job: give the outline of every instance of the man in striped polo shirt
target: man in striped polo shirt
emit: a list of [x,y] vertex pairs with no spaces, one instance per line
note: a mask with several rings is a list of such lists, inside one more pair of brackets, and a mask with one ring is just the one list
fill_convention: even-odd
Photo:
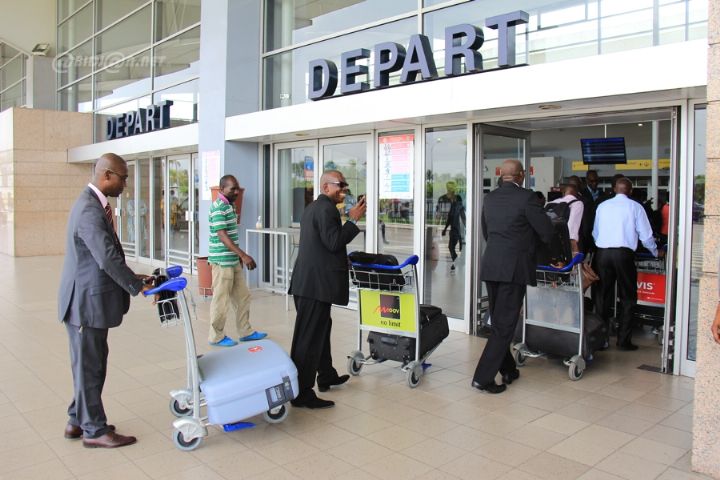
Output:
[[260,340],[268,335],[253,329],[249,323],[250,294],[243,270],[243,264],[250,270],[256,268],[255,260],[237,246],[238,239],[237,216],[234,209],[234,203],[241,190],[235,176],[227,175],[220,179],[220,191],[217,199],[211,206],[209,214],[210,235],[208,261],[212,269],[212,281],[213,295],[210,311],[210,321],[209,344],[216,346],[235,346],[237,342],[223,333],[230,307],[233,306],[236,313],[236,325],[240,341]]

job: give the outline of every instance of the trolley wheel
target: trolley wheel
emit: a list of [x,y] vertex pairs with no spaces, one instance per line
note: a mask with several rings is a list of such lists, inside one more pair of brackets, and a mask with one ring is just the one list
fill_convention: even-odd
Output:
[[197,448],[201,443],[203,439],[202,436],[191,439],[193,440],[186,441],[183,433],[179,430],[175,430],[173,434],[173,442],[178,449],[184,451],[191,451]]
[[514,352],[514,358],[517,366],[521,367],[525,365],[527,358],[525,354],[521,351],[522,345],[519,345],[513,348]]
[[169,406],[171,413],[175,416],[180,418],[193,415],[193,408],[189,407],[184,408],[180,406],[180,402],[173,398],[171,398]]
[[576,381],[582,378],[584,371],[584,369],[574,362],[569,363],[568,371],[569,377],[572,381]]
[[349,374],[353,376],[358,376],[362,369],[363,365],[364,355],[359,351],[354,351],[348,358],[347,365],[347,369]]
[[407,383],[410,388],[416,388],[419,384],[423,374],[422,364],[417,362],[412,362],[410,367],[407,371]]
[[283,405],[267,411],[262,414],[266,422],[273,424],[278,423],[284,421],[288,414],[288,409],[284,403]]

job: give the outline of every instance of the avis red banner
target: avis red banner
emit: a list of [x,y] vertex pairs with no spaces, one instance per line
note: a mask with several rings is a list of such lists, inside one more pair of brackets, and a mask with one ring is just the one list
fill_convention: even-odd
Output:
[[644,272],[638,272],[637,279],[637,292],[638,300],[658,304],[664,304],[666,296],[666,278],[665,274],[650,273]]

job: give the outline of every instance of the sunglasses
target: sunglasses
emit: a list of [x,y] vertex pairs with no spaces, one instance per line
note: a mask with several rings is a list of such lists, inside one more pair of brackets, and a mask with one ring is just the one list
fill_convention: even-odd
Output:
[[349,186],[349,184],[343,181],[334,181],[326,183],[331,184],[337,185],[340,189],[343,189]]

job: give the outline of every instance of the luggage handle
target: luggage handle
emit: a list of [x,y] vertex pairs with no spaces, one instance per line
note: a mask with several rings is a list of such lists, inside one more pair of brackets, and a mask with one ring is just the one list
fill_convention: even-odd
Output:
[[383,336],[380,338],[380,342],[386,345],[393,346],[398,346],[398,343],[397,338],[393,337],[389,337]]

